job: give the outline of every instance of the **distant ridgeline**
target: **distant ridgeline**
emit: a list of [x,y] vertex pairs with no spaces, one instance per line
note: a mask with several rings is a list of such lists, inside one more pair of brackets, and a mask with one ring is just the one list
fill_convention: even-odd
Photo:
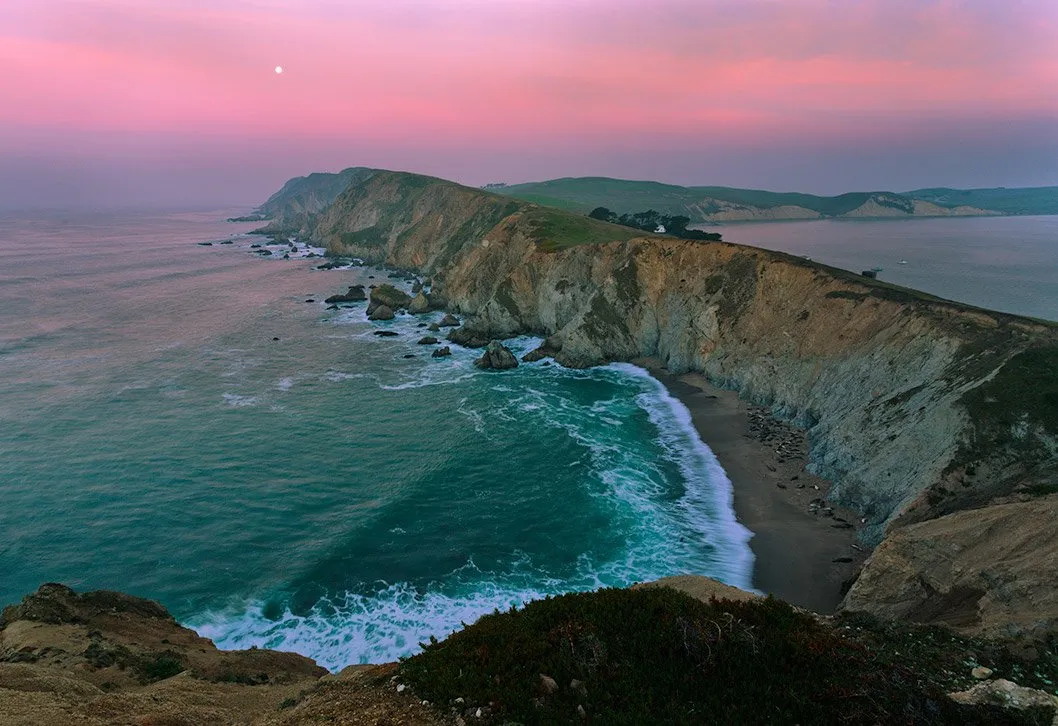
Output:
[[[687,228],[690,224],[835,218],[875,218],[1038,215],[1058,214],[1058,187],[970,189],[929,188],[900,193],[884,192],[852,192],[831,197],[712,186],[685,187],[650,181],[636,181],[599,177],[582,177],[510,185],[500,182],[487,184],[482,188],[492,193],[583,214],[653,233],[659,225],[666,227],[664,233],[688,239],[716,240],[720,237],[702,236]],[[291,232],[305,226],[313,215],[330,206],[349,186],[365,182],[379,170],[352,166],[337,173],[316,173],[291,179],[253,213],[230,221],[272,221],[268,232]]]
[[707,223],[834,218],[879,218],[1058,214],[1058,187],[973,189],[961,190],[942,188],[923,189],[907,192],[852,192],[831,197],[797,193],[785,193],[712,186],[687,187],[648,181],[635,181],[598,177],[583,177],[492,187],[496,193],[582,213],[603,205],[619,216],[649,208],[663,215],[687,216],[691,223]]

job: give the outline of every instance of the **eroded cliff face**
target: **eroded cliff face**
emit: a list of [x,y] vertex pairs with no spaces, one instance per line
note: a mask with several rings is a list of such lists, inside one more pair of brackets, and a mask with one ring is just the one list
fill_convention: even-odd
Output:
[[875,545],[890,528],[985,504],[998,497],[1054,486],[1058,447],[1055,405],[1058,386],[1058,336],[1054,325],[951,303],[783,254],[737,245],[629,236],[625,228],[592,228],[593,239],[612,235],[614,241],[570,245],[586,235],[568,231],[579,222],[553,216],[559,213],[425,177],[382,173],[342,194],[318,219],[313,231],[333,252],[416,270],[434,280],[434,296],[471,319],[470,326],[491,338],[528,332],[549,336],[558,362],[576,367],[657,355],[675,372],[695,370],[808,429],[812,468],[834,482],[831,498],[864,514],[863,539]]

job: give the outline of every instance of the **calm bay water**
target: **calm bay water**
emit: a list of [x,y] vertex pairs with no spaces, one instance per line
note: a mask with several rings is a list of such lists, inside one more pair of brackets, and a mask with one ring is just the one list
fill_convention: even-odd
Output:
[[[217,221],[225,212],[197,214],[0,219],[0,605],[12,602],[49,580],[82,589],[110,587],[157,599],[223,647],[265,646],[304,652],[329,667],[392,659],[485,613],[550,593],[628,583],[683,572],[711,574],[743,587],[750,582],[749,533],[732,518],[729,481],[691,427],[687,410],[641,370],[624,364],[580,372],[535,363],[503,374],[475,370],[476,352],[454,348],[451,359],[431,359],[418,324],[440,316],[366,322],[363,305],[331,312],[318,300],[381,272],[362,269],[318,271],[311,260],[261,259],[249,253],[250,237],[207,248],[193,244],[250,228]],[[537,344],[527,337],[511,343],[519,353]],[[396,339],[374,336],[381,327],[401,333]]]
[[947,218],[898,220],[815,220],[802,222],[735,224],[710,229],[722,231],[724,240],[809,256],[817,261],[858,272],[877,267],[883,268],[879,275],[882,280],[928,292],[938,296],[986,308],[1058,321],[1058,216],[1015,217]]

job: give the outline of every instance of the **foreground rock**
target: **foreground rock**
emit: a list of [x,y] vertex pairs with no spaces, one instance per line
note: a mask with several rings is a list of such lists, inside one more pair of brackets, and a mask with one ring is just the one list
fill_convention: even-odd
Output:
[[484,355],[475,361],[476,366],[484,369],[501,370],[512,369],[518,367],[518,361],[511,350],[504,346],[498,341],[491,341],[487,346]]
[[355,285],[350,287],[346,293],[334,295],[326,298],[324,302],[333,304],[336,303],[359,302],[366,300],[367,298],[363,285]]
[[696,575],[679,575],[662,578],[654,581],[633,585],[632,589],[667,587],[680,591],[696,599],[707,603],[711,600],[716,599],[739,601],[745,601],[759,599],[760,595],[728,585],[715,579]]
[[969,705],[998,705],[1010,709],[1021,711],[1035,708],[1052,710],[1055,714],[1052,720],[1053,726],[1058,726],[1058,697],[1040,690],[1023,687],[1006,679],[996,679],[979,684],[965,691],[950,694],[951,699],[958,703]]
[[101,591],[78,594],[63,585],[47,584],[15,606],[7,607],[0,618],[0,724],[163,724],[251,723],[255,718],[274,713],[285,700],[297,698],[300,691],[313,686],[326,671],[301,655],[263,650],[219,651],[212,642],[179,625],[159,604],[115,592]]
[[992,506],[984,509],[961,512],[895,530],[874,552],[844,600],[844,609],[870,612],[884,618],[948,624],[966,632],[997,635],[1019,632],[1027,637],[1058,634],[1058,494],[1025,501]]

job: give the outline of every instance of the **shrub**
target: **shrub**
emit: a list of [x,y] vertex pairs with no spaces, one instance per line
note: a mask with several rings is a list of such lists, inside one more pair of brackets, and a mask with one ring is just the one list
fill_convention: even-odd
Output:
[[[465,708],[487,707],[485,721],[533,724],[579,723],[582,719],[605,724],[972,724],[1037,723],[1032,718],[990,707],[982,710],[956,705],[910,670],[897,665],[876,662],[867,648],[774,598],[747,603],[722,601],[706,604],[669,588],[570,594],[531,603],[523,609],[490,615],[441,642],[428,643],[420,654],[402,662],[399,675],[414,688],[418,696],[443,705],[463,697]],[[560,687],[550,695],[541,689],[541,673],[555,680]]]

